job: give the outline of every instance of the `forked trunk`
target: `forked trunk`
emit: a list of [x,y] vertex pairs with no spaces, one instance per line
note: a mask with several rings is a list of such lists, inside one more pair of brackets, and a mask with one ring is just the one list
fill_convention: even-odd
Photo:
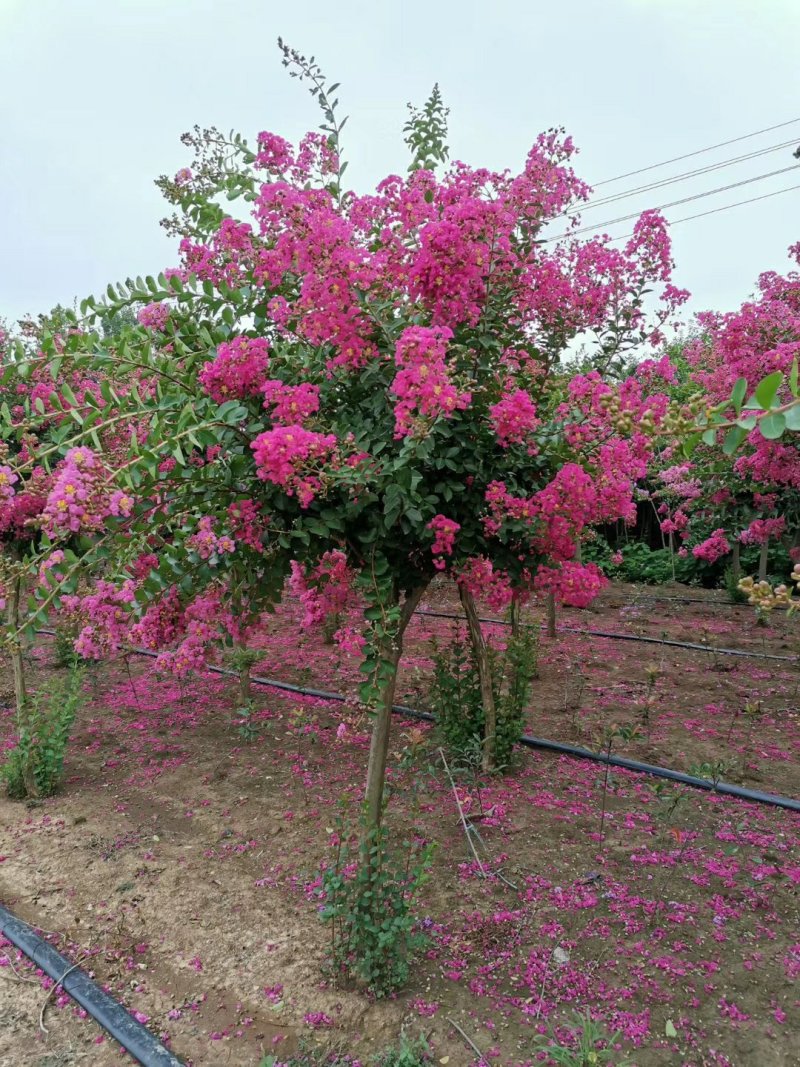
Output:
[[474,657],[478,672],[479,684],[484,715],[484,735],[482,765],[484,771],[492,771],[496,769],[496,711],[489,656],[473,596],[463,585],[459,585],[459,594],[466,617]]

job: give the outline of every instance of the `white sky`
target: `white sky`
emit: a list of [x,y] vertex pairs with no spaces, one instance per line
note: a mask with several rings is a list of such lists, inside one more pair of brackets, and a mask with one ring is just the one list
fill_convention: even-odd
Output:
[[[332,80],[342,81],[339,97],[350,120],[345,133],[348,180],[363,192],[388,172],[404,172],[408,162],[402,135],[406,101],[422,102],[438,79],[451,110],[451,156],[476,165],[518,168],[538,131],[563,124],[582,150],[575,167],[590,183],[800,116],[800,0],[383,0],[279,0],[0,0],[0,315],[13,319],[104,289],[108,281],[158,271],[176,262],[174,246],[157,225],[166,208],[151,180],[189,162],[178,136],[195,123],[238,129],[248,137],[268,128],[293,140],[319,122],[315,102],[281,67],[275,40],[279,34],[305,54],[314,54]],[[799,190],[675,227],[676,282],[693,291],[692,309],[731,309],[748,296],[761,270],[787,270],[786,247],[800,239]],[[587,213],[586,222],[598,222],[794,164],[792,149],[800,140],[798,124],[608,187],[607,194],[791,139],[792,147]],[[673,219],[800,183],[800,164],[795,171],[669,210]],[[608,229],[627,234],[630,222]]]

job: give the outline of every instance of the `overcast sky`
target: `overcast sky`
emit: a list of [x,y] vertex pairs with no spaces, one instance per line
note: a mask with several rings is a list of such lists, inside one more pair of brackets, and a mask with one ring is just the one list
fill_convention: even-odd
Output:
[[[351,120],[345,133],[348,179],[363,192],[388,172],[404,172],[407,162],[401,134],[407,100],[421,102],[438,79],[451,111],[451,156],[479,166],[518,168],[538,131],[563,124],[581,149],[575,169],[591,183],[800,117],[800,0],[387,0],[51,0],[0,0],[0,315],[13,319],[104,289],[108,281],[157,271],[176,262],[174,246],[157,225],[165,210],[152,178],[174,172],[188,161],[178,136],[195,123],[238,129],[249,137],[266,128],[293,139],[319,122],[313,100],[280,66],[276,36],[318,59],[331,78],[341,81],[340,99]],[[760,271],[788,269],[787,246],[800,239],[799,190],[675,226],[676,282],[693,291],[692,308],[732,309],[749,295]],[[601,189],[606,195],[793,139],[789,147],[587,213],[586,222],[600,222],[794,165],[792,150],[800,141],[800,122]],[[676,219],[800,183],[800,165],[792,171],[670,209],[666,216]],[[628,233],[630,222],[608,227],[610,233]]]

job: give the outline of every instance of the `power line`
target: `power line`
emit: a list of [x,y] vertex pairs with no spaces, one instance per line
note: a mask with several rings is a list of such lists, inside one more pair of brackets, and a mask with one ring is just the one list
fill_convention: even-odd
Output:
[[676,175],[647,184],[597,200],[593,200],[576,208],[572,211],[563,213],[567,215],[578,215],[590,209],[627,198],[642,193],[647,192],[746,161],[792,146],[797,143],[798,139],[794,138],[784,142]]
[[[690,221],[745,205],[761,201],[791,191],[800,189],[800,183],[792,186],[773,191],[763,195],[736,202],[690,216],[681,218],[673,221],[669,221],[669,226],[671,227],[684,222]],[[633,236],[633,232],[610,239],[613,241],[625,240]]]
[[604,180],[595,184],[595,188],[659,168],[663,166],[715,150],[756,136],[800,122],[800,118],[796,118],[772,126],[703,148],[657,163]]
[[[664,210],[749,184],[797,169],[800,163],[796,163],[787,167],[746,179],[674,201],[659,205],[649,210]],[[630,214],[562,233],[546,239],[543,243],[550,243],[565,238],[570,238],[586,232],[598,230],[607,226],[639,217],[642,212],[638,211]]]

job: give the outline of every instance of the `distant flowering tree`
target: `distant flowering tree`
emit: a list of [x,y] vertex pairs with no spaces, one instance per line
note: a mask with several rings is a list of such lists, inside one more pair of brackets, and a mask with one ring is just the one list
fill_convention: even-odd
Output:
[[[771,271],[760,276],[757,295],[733,313],[698,315],[698,335],[684,346],[683,353],[695,383],[703,395],[691,458],[662,472],[662,479],[672,482],[683,494],[662,524],[692,544],[695,557],[711,562],[733,551],[733,570],[738,574],[739,545],[761,545],[760,578],[765,579],[768,542],[786,538],[796,544],[800,523],[800,452],[796,432],[800,427],[800,410],[797,367],[800,356],[800,273],[793,271],[781,276]],[[800,244],[789,250],[796,259],[800,257]]]
[[[326,117],[321,133],[308,133],[296,148],[274,133],[260,133],[253,148],[239,136],[196,130],[184,139],[195,152],[193,165],[158,183],[176,210],[166,227],[180,239],[180,265],[160,276],[109,287],[106,301],[84,300],[82,327],[49,353],[56,364],[108,382],[102,418],[131,420],[115,438],[112,514],[121,513],[125,531],[104,559],[105,583],[69,609],[86,613],[87,637],[102,651],[130,637],[167,650],[161,660],[178,670],[200,666],[207,649],[277,598],[289,572],[310,618],[345,604],[349,585],[363,604],[365,627],[358,642],[349,630],[341,638],[364,651],[365,698],[376,710],[366,792],[370,825],[380,821],[391,712],[404,631],[432,576],[443,572],[457,581],[476,648],[482,643],[474,597],[485,594],[499,608],[538,589],[585,604],[604,582],[597,568],[574,559],[582,529],[595,523],[634,518],[633,485],[643,474],[669,401],[636,378],[611,386],[603,374],[616,355],[660,336],[659,329],[687,295],[670,284],[672,266],[665,224],[655,212],[644,213],[623,249],[601,238],[542,241],[545,226],[577,208],[590,192],[571,170],[572,142],[557,130],[538,136],[519,174],[453,164],[439,177],[434,168],[446,160],[446,113],[437,92],[405,127],[412,158],[407,176],[390,175],[366,196],[345,189],[337,102],[318,67],[284,46],[284,63],[309,84]],[[50,538],[97,531],[95,497],[101,448],[77,466],[86,508],[63,507],[67,474],[62,466],[40,521]],[[567,346],[578,337],[595,348],[594,370],[568,379],[559,365]],[[493,768],[495,728],[486,649],[478,664],[487,707],[484,767]],[[96,324],[133,306],[139,320],[108,338]],[[75,435],[82,449],[97,436],[76,415]],[[645,293],[655,288],[659,301],[648,315]],[[224,205],[238,199],[248,210],[234,216]],[[124,391],[112,385],[117,374],[133,381]]]

